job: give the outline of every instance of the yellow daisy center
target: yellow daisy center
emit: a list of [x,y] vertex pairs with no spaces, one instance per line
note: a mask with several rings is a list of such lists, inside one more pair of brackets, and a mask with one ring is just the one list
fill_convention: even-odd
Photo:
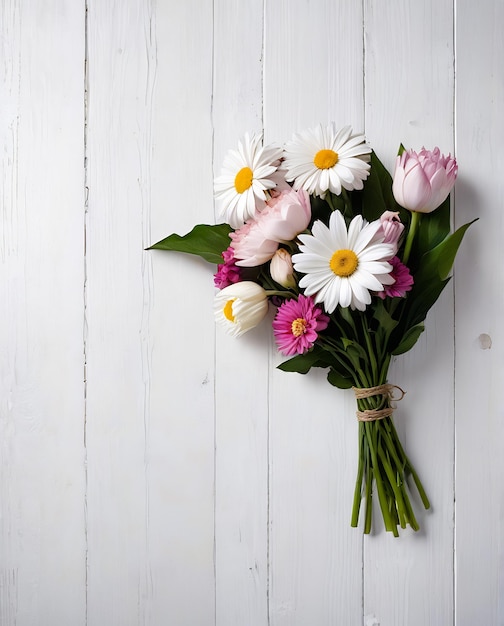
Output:
[[232,306],[235,299],[231,299],[226,302],[223,309],[223,313],[226,319],[233,323],[235,322],[235,317],[233,314]]
[[313,160],[315,166],[319,169],[329,169],[333,167],[337,163],[339,159],[338,154],[332,150],[328,149],[323,149],[317,152]]
[[252,170],[248,167],[244,167],[236,175],[234,183],[236,191],[240,194],[244,192],[252,186],[253,176]]
[[306,329],[307,321],[303,318],[298,318],[294,320],[293,321],[291,325],[291,330],[292,334],[296,337],[298,337],[305,333]]
[[354,273],[358,266],[358,257],[352,250],[346,249],[336,250],[332,256],[329,264],[331,269],[337,276],[344,277],[348,277]]

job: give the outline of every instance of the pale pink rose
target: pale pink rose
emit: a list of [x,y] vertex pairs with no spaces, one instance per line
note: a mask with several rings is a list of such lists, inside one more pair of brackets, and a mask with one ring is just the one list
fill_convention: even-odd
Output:
[[444,156],[437,147],[432,152],[423,148],[418,154],[412,150],[405,151],[397,157],[392,190],[397,203],[408,210],[423,213],[430,213],[442,204],[449,194],[454,185],[458,170],[457,161],[450,155]]
[[269,261],[273,256],[278,248],[278,242],[267,239],[256,221],[249,220],[246,224],[234,232],[229,233],[232,241],[231,246],[234,250],[234,256],[236,260],[236,265],[242,267],[255,267]]
[[380,226],[374,238],[377,239],[384,237],[382,243],[392,244],[394,247],[394,254],[396,254],[398,249],[400,240],[404,230],[404,225],[401,223],[398,212],[386,211],[380,216]]
[[279,248],[275,253],[270,262],[270,272],[271,276],[277,283],[286,288],[294,288],[296,284],[291,256],[288,251],[283,248]]
[[267,239],[279,242],[290,241],[306,229],[311,219],[311,209],[309,196],[307,192],[302,189],[297,191],[290,188],[287,190],[283,190],[277,195],[269,200],[266,206],[256,218],[260,228]]

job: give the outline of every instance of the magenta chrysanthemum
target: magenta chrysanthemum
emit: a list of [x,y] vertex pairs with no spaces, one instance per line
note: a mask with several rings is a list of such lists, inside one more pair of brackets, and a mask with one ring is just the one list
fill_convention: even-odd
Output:
[[384,291],[378,292],[377,295],[384,300],[387,297],[403,297],[407,292],[411,290],[414,282],[413,278],[410,273],[408,267],[402,263],[398,257],[393,257],[389,262],[393,268],[390,274],[396,281],[390,285],[384,285]]
[[277,345],[280,352],[287,356],[305,353],[312,347],[318,336],[319,332],[327,328],[329,321],[329,317],[323,313],[322,309],[315,306],[313,299],[299,294],[298,300],[292,299],[285,301],[279,308],[272,324]]
[[239,282],[241,278],[241,270],[236,264],[233,248],[229,247],[228,249],[222,252],[224,263],[217,266],[217,271],[214,275],[214,284],[218,289],[222,289],[232,284]]

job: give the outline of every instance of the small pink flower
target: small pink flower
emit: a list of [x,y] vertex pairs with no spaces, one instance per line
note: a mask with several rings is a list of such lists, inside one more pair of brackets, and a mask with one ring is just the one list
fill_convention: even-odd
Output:
[[306,229],[311,219],[311,207],[308,193],[302,189],[298,191],[293,190],[289,186],[288,190],[283,190],[269,199],[266,206],[256,218],[261,230],[267,239],[279,242],[290,241]]
[[266,238],[257,221],[249,220],[246,224],[234,232],[229,233],[232,241],[231,246],[234,250],[234,256],[236,260],[236,265],[242,267],[255,267],[264,264],[272,258],[278,248],[279,243]]
[[392,285],[384,285],[384,291],[378,292],[377,295],[384,300],[387,297],[403,297],[407,292],[411,290],[414,282],[413,278],[410,273],[408,267],[401,262],[398,257],[394,257],[389,261],[393,268],[390,274],[395,281]]
[[380,217],[381,226],[374,238],[384,237],[382,243],[385,243],[394,245],[394,254],[396,254],[398,249],[400,240],[404,230],[404,225],[401,223],[398,212],[386,211]]
[[423,213],[430,213],[442,204],[449,194],[455,182],[458,170],[457,161],[450,155],[444,156],[437,147],[433,151],[429,151],[424,148],[417,154],[414,150],[407,150],[397,157],[392,190],[397,203],[408,210]]
[[214,284],[218,289],[222,289],[232,284],[239,282],[241,278],[241,272],[240,268],[236,266],[234,255],[234,250],[230,247],[222,253],[224,263],[217,266],[217,271],[214,275]]
[[329,317],[323,313],[322,309],[316,306],[312,298],[300,294],[297,300],[291,299],[284,302],[279,308],[272,324],[277,345],[280,352],[287,356],[306,353],[318,338],[318,332],[326,329],[329,323]]

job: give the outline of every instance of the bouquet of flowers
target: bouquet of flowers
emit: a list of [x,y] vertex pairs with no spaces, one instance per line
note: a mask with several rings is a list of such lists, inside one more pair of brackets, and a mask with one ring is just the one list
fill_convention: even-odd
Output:
[[228,151],[221,174],[215,181],[215,194],[224,222],[213,226],[200,224],[183,237],[174,233],[150,248],[193,253],[218,266],[213,280],[217,289],[214,308],[216,320],[237,337],[261,323],[271,305],[277,309],[272,326],[278,350],[289,359],[279,366],[281,370],[306,374],[312,367],[326,368],[328,382],[337,387],[354,390],[357,405],[359,457],[351,524],[356,527],[364,500],[364,533],[370,533],[372,520],[372,495],[375,487],[386,530],[398,536],[398,527],[419,529],[410,500],[408,479],[414,483],[425,508],[430,508],[427,495],[401,444],[393,422],[394,400],[401,399],[405,392],[388,382],[390,359],[411,349],[424,329],[426,315],[447,284],[455,256],[469,223],[450,234],[450,193],[458,173],[456,159],[439,151],[399,149],[393,179],[361,134],[354,134],[349,126],[339,130],[332,124],[299,132],[283,147],[263,146],[261,135],[245,135],[236,149]]

